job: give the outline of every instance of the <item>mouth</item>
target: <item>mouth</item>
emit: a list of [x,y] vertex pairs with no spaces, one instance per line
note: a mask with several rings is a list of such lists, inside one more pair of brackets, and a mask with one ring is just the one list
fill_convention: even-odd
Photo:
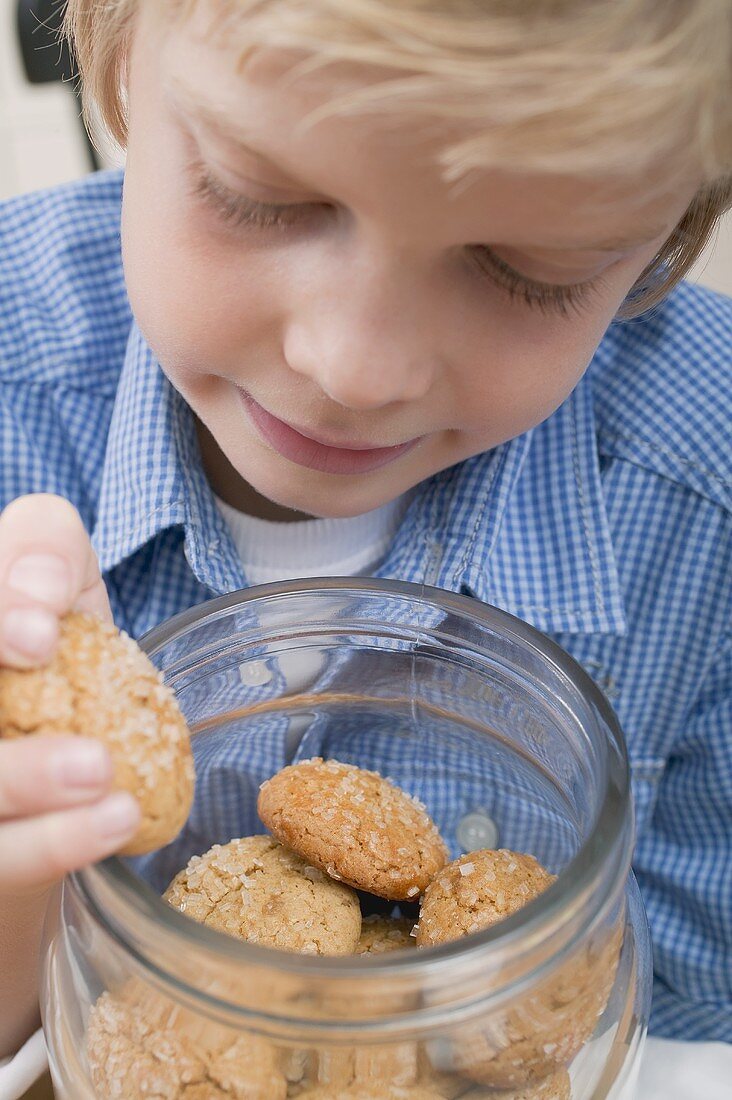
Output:
[[316,437],[294,427],[265,410],[251,395],[239,388],[238,392],[245,409],[258,435],[274,450],[282,456],[300,466],[322,472],[345,475],[369,472],[389,464],[409,451],[420,442],[421,436],[395,446],[375,447],[363,442],[340,441],[332,442]]

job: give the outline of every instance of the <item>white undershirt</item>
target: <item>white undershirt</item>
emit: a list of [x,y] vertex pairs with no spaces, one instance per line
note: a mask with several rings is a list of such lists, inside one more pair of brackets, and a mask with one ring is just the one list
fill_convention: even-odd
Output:
[[[334,519],[313,519],[291,522],[274,522],[244,514],[216,498],[217,505],[231,533],[249,584],[254,585],[300,578],[369,576],[384,558],[409,503],[410,493],[377,509],[354,517]],[[278,667],[291,693],[312,690],[322,667],[322,656],[315,648],[290,650],[279,654]],[[257,671],[248,664],[249,672]]]
[[248,581],[251,585],[308,577],[343,576],[369,576],[383,559],[400,524],[412,495],[406,494],[374,510],[354,517],[331,519],[313,519],[291,522],[274,522],[246,515],[216,498],[217,505],[230,530]]

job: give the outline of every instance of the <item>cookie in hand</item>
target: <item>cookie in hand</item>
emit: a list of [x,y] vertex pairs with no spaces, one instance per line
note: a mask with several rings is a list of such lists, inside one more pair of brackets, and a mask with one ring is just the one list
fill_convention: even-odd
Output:
[[435,825],[420,802],[377,773],[333,760],[314,759],[284,768],[261,786],[257,810],[265,825],[278,840],[333,878],[361,890],[392,900],[417,899],[447,860],[448,851]]
[[128,791],[139,801],[143,819],[135,836],[121,851],[124,856],[150,852],[170,842],[180,831],[189,814],[193,798],[195,776],[188,728],[172,692],[164,685],[160,674],[133,640],[113,626],[88,615],[72,612],[62,620],[59,645],[49,665],[29,670],[0,669],[0,738],[15,738],[33,734],[72,734],[100,739],[110,751],[114,770],[113,789]]

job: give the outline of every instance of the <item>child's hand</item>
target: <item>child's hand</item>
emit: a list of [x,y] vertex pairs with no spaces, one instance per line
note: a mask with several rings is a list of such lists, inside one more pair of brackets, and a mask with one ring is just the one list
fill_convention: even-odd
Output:
[[[112,778],[112,763],[107,749],[97,741],[76,736],[67,737],[32,736],[0,742],[0,898],[17,897],[18,893],[38,892],[69,871],[103,858],[121,847],[137,828],[140,815],[135,799],[125,793],[108,794]],[[58,641],[59,618],[73,607],[111,621],[109,602],[93,549],[77,511],[63,498],[42,494],[17,498],[0,516],[0,664],[26,669],[48,662]]]

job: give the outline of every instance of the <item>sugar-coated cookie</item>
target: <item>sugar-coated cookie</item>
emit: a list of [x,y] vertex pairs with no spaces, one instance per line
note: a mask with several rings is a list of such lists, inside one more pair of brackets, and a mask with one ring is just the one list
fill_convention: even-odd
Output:
[[423,947],[448,942],[490,926],[514,913],[547,889],[555,877],[544,870],[534,857],[503,849],[495,851],[484,849],[463,856],[444,867],[428,886],[422,900],[416,938],[417,945]]
[[445,863],[449,852],[422,804],[377,773],[332,760],[316,758],[286,768],[264,783],[260,791],[258,809],[262,821],[277,839],[332,877],[359,889],[393,900],[416,899]]
[[[618,927],[591,945],[583,945],[540,985],[513,1000],[501,1015],[472,1026],[466,1025],[453,1040],[452,1063],[458,1073],[495,1089],[513,1090],[523,1097],[521,1090],[556,1075],[559,1069],[569,1064],[591,1036],[606,1005],[614,982],[622,940],[622,930]],[[562,1080],[560,1073],[556,1087],[561,1097]],[[514,1100],[512,1091],[506,1100]]]
[[191,809],[194,787],[194,770],[188,729],[172,692],[163,684],[160,674],[132,639],[92,616],[72,612],[61,621],[59,648],[48,666],[31,670],[0,669],[0,738],[15,738],[31,734],[74,734],[97,738],[107,744],[114,766],[113,788],[133,793],[142,808],[142,824],[134,837],[121,852],[127,856],[152,851],[170,842],[180,831]]
[[[567,1065],[591,1035],[607,1002],[614,979],[620,948],[620,932],[616,930],[594,945],[583,945],[539,986],[511,1002],[502,1014],[473,1025],[466,1024],[452,1041],[452,1064],[458,1073],[495,1089],[521,1089],[557,1075],[558,1068]],[[531,856],[504,850],[481,850],[464,856],[445,867],[429,886],[422,901],[416,944],[422,947],[451,941],[491,925],[513,914],[548,888],[555,879]],[[560,1073],[555,1091],[564,1087]]]
[[363,917],[361,933],[355,952],[360,955],[375,955],[389,953],[395,950],[416,947],[415,938],[412,934],[415,922],[406,918],[397,918],[378,915]]
[[418,1045],[412,1041],[387,1045],[365,1044],[352,1048],[336,1048],[316,1051],[307,1069],[306,1076],[310,1088],[318,1087],[333,1091],[339,1089],[344,1091],[358,1087],[371,1089],[383,1082],[404,1089],[417,1086],[420,1074]]
[[361,915],[358,897],[350,888],[333,880],[268,835],[231,840],[227,845],[217,845],[201,856],[193,857],[186,868],[176,876],[163,897],[171,904],[198,922],[233,936],[266,946],[297,952],[322,955],[346,955],[355,951],[361,933]]
[[[315,1051],[306,1068],[305,1076],[312,1087],[316,1086],[344,1090],[359,1084],[371,1085],[382,1081],[403,1087],[415,1084],[419,1075],[418,1046],[413,1041],[388,1045],[368,1044],[351,1048],[337,1047]],[[355,953],[363,955],[379,955],[406,948],[414,950],[415,942],[410,933],[414,923],[410,920],[379,915],[363,917],[361,934]]]
[[209,1100],[286,1100],[287,1084],[278,1064],[277,1052],[269,1042],[257,1036],[239,1036],[208,1026],[208,1035],[193,1015],[181,1010],[138,982],[132,980],[116,994],[105,992],[92,1008],[87,1029],[87,1055],[91,1078],[97,1095],[105,1100]]

